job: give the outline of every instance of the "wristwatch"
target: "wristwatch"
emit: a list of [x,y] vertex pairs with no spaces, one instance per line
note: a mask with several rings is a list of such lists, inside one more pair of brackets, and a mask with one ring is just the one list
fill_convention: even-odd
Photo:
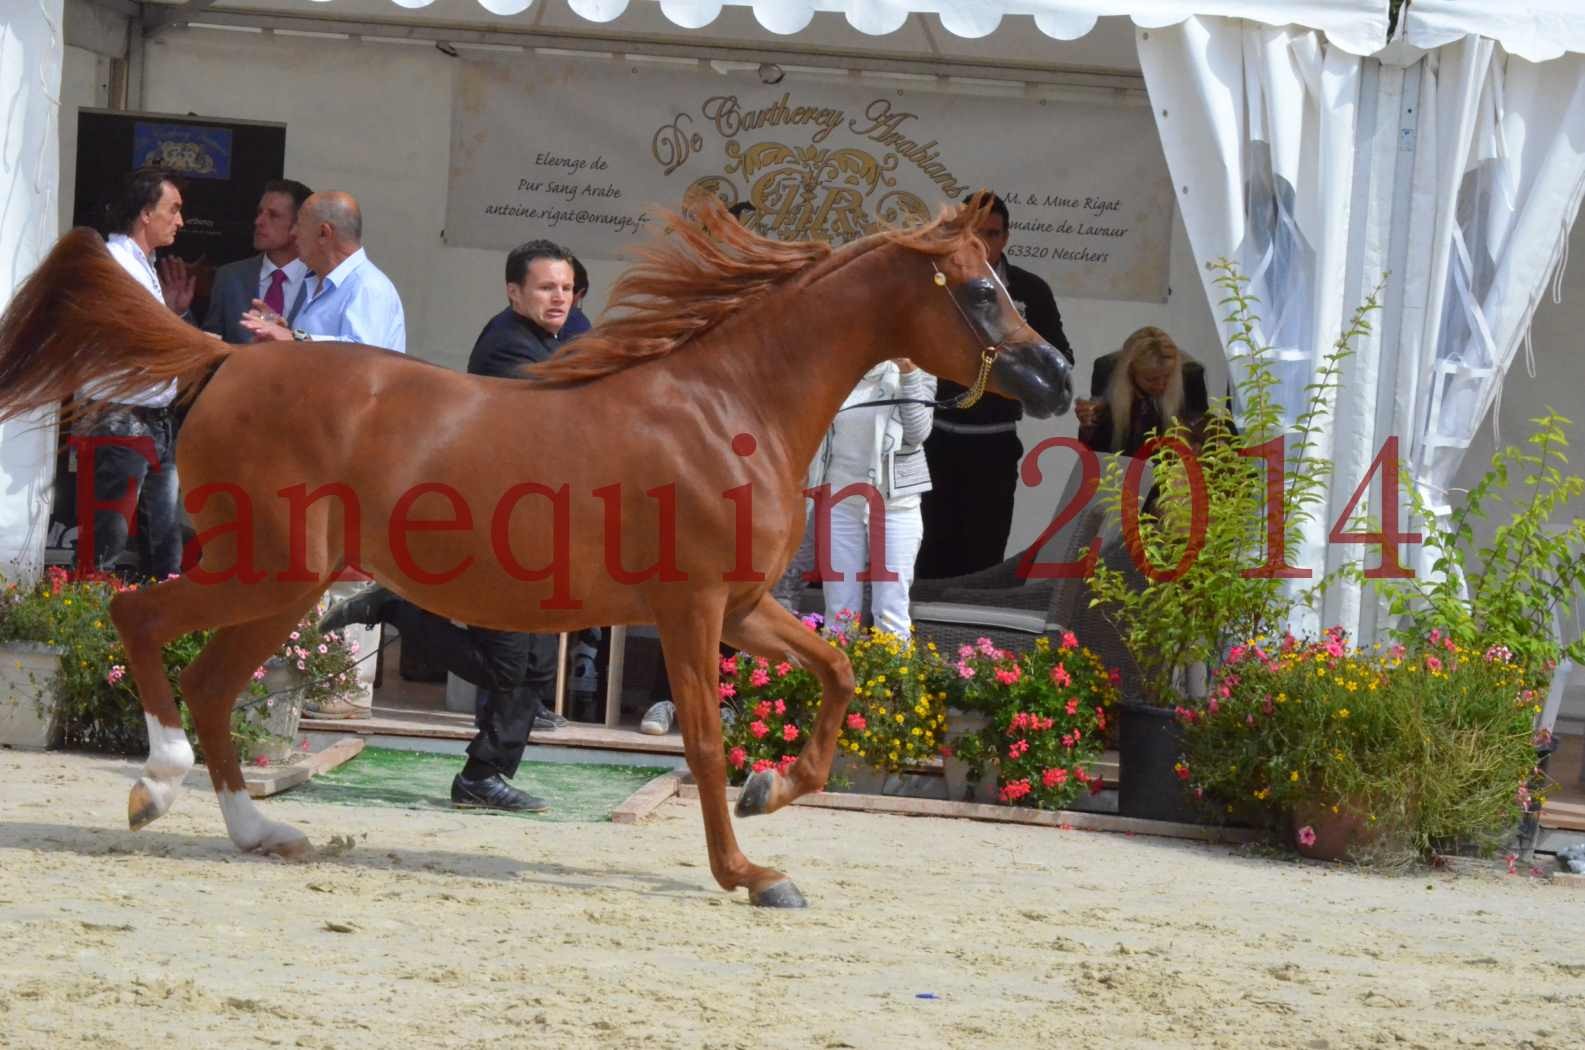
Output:
[[300,329],[292,329],[291,333],[293,341],[310,341],[310,335],[305,331]]

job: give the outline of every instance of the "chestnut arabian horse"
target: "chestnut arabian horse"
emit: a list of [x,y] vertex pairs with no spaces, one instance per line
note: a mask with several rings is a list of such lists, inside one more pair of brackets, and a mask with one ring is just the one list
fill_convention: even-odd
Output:
[[162,661],[162,645],[201,628],[217,632],[180,679],[230,836],[239,849],[292,857],[309,852],[301,832],[263,816],[248,798],[229,734],[230,712],[249,680],[338,575],[352,565],[428,611],[460,622],[506,631],[565,632],[602,624],[657,625],[689,766],[698,784],[711,872],[724,889],[747,888],[755,905],[803,906],[802,894],[784,874],[749,862],[737,845],[726,800],[717,675],[719,643],[812,670],[824,689],[815,725],[791,768],[755,774],[740,794],[738,816],[769,813],[825,785],[854,681],[847,659],[769,596],[802,540],[805,471],[843,400],[866,371],[887,358],[906,356],[931,373],[1018,399],[1037,417],[1065,413],[1072,398],[1067,361],[1020,318],[973,232],[983,208],[954,206],[929,225],[877,233],[843,246],[775,242],[747,232],[711,201],[653,238],[619,282],[601,325],[519,379],[469,376],[383,350],[327,342],[228,345],[183,323],[121,269],[91,230],[70,231],[21,287],[0,322],[0,419],[55,405],[88,383],[108,402],[174,377],[190,403],[175,452],[180,483],[201,544],[201,560],[183,576],[115,596],[110,609],[149,723],[150,757],[128,800],[134,830],[166,813],[194,759]]

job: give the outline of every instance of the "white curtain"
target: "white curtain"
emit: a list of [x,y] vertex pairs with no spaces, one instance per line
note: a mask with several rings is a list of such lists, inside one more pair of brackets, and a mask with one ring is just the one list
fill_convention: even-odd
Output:
[[[1326,543],[1326,536],[1389,436],[1399,438],[1399,457],[1433,505],[1446,505],[1445,489],[1525,338],[1534,307],[1557,270],[1585,180],[1585,84],[1578,55],[1538,65],[1507,55],[1489,40],[1468,36],[1427,53],[1397,46],[1374,58],[1359,58],[1310,29],[1269,27],[1233,19],[1197,18],[1166,29],[1138,31],[1140,59],[1193,250],[1199,259],[1232,258],[1251,279],[1263,323],[1259,341],[1276,349],[1280,401],[1292,417],[1302,407],[1315,370],[1367,293],[1387,275],[1382,307],[1343,370],[1342,391],[1325,422],[1318,451],[1335,464],[1326,507],[1289,559],[1320,574],[1353,559],[1376,564],[1377,550]],[[1299,617],[1298,630],[1336,624],[1367,640],[1377,633],[1379,610],[1351,585],[1333,587],[1318,615]],[[1213,304],[1223,297],[1206,271],[1205,289]],[[1355,511],[1380,513],[1374,494]],[[1416,549],[1407,549],[1404,564],[1417,566]]]
[[[0,305],[8,302],[16,285],[27,276],[47,252],[56,237],[59,145],[58,116],[63,51],[62,0],[9,0],[0,6]],[[52,414],[18,419],[0,426],[0,573],[12,578],[31,578],[42,566],[54,469],[55,428]]]

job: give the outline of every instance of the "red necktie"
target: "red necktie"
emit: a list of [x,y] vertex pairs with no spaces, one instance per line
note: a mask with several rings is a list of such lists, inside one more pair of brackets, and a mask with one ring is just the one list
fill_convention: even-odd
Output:
[[284,285],[287,279],[283,269],[277,269],[270,276],[270,285],[264,297],[265,304],[277,315],[284,316],[285,311],[284,294]]

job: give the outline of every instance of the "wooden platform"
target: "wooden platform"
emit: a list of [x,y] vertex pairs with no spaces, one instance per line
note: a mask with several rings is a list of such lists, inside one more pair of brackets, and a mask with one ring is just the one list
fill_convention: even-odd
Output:
[[1564,736],[1558,738],[1558,748],[1549,761],[1548,772],[1555,785],[1547,791],[1547,801],[1542,810],[1540,824],[1545,828],[1585,832],[1585,736]]

